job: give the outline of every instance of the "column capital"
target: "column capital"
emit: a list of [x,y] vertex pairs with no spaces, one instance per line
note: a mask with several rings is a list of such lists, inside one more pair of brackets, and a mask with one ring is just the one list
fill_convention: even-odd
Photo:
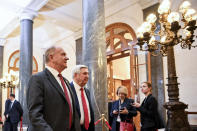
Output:
[[33,21],[34,18],[38,15],[38,11],[45,5],[47,4],[48,0],[31,0],[27,6],[23,9],[21,13],[20,20],[28,19]]
[[0,46],[4,46],[4,45],[6,41],[6,39],[2,38],[0,38]]
[[20,20],[29,19],[27,20],[32,20],[32,22],[34,18],[38,15],[38,11],[33,10],[28,8],[24,8],[22,12],[21,11]]

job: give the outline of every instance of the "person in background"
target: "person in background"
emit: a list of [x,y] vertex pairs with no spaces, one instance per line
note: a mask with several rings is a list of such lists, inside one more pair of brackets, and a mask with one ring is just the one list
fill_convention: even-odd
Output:
[[60,47],[51,46],[53,47],[48,48],[45,53],[46,67],[43,71],[33,75],[30,79],[28,84],[27,97],[27,105],[30,123],[28,131],[81,131],[80,127],[79,118],[75,106],[75,102],[73,94],[68,80],[61,75],[62,71],[67,67],[67,63],[68,59],[66,52]]
[[164,124],[162,122],[157,109],[157,101],[154,96],[153,98],[151,91],[152,90],[152,86],[151,83],[147,82],[143,82],[141,86],[141,89],[144,94],[145,94],[145,98],[140,106],[140,103],[135,103],[133,104],[140,113],[141,119],[141,131],[155,131],[160,128],[163,128],[164,126]]
[[137,115],[137,111],[136,111],[135,107],[134,107],[130,104],[134,102],[134,100],[133,99],[129,99],[127,98],[128,92],[127,88],[124,86],[119,86],[116,93],[118,95],[119,99],[120,100],[117,100],[112,103],[112,107],[110,115],[113,117],[112,127],[112,131],[119,131],[120,129],[120,122],[125,122],[125,121],[130,123],[131,121],[132,123],[132,118]]
[[5,104],[5,108],[4,117],[5,115],[4,131],[17,131],[17,127],[19,122],[20,121],[23,114],[23,110],[20,103],[15,99],[15,95],[14,94],[10,94],[10,98],[7,100],[6,100]]
[[108,115],[109,125],[112,126],[113,118],[110,114],[110,113],[112,106],[113,101],[112,98],[110,99],[108,99]]
[[75,104],[78,114],[80,118],[81,131],[93,131],[95,130],[94,121],[94,112],[92,106],[90,97],[90,93],[89,90],[84,86],[87,84],[89,77],[88,67],[84,65],[76,65],[72,72],[73,80],[70,84],[73,92],[76,103]]

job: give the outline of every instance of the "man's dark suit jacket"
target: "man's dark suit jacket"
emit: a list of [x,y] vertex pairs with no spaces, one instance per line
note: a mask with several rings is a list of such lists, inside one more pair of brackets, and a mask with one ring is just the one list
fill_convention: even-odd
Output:
[[[86,88],[84,88],[85,92],[89,102],[90,109],[91,121],[89,125],[88,131],[94,131],[95,130],[94,121],[94,112],[91,104],[90,93],[88,89]],[[79,103],[75,88],[73,82],[71,82],[70,85],[74,95],[76,103],[75,104],[77,105],[75,105],[80,118],[81,118],[80,107],[79,108]]]
[[28,86],[27,95],[27,105],[29,116],[30,121],[29,130],[30,131],[80,131],[80,123],[78,115],[75,108],[75,102],[68,80],[67,81],[64,77],[64,80],[71,94],[73,107],[73,109],[72,128],[69,130],[69,105],[65,97],[65,95],[61,87],[58,82],[48,69],[45,69],[45,70],[34,75],[30,78]]
[[4,114],[5,118],[7,114],[9,117],[6,121],[10,120],[9,121],[9,122],[14,123],[18,123],[19,122],[21,117],[22,117],[23,113],[23,110],[19,102],[16,100],[14,102],[11,109],[8,107],[12,106],[9,104],[11,104],[11,100],[7,99],[9,100],[6,100],[5,106],[5,110]]
[[157,100],[151,95],[153,94],[151,94],[147,96],[146,100],[143,101],[141,106],[136,110],[140,111],[141,115],[141,121],[142,127],[140,127],[144,129],[149,128],[153,128],[157,129],[165,127],[164,126],[164,124],[163,124],[158,112],[157,107]]

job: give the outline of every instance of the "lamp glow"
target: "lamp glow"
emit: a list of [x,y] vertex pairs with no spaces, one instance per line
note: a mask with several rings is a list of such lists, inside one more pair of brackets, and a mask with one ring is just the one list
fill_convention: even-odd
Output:
[[194,18],[191,17],[197,12],[193,9],[188,9],[184,16],[187,21],[190,21]]
[[137,37],[139,38],[143,38],[143,35],[144,31],[142,27],[140,26],[137,30]]
[[179,21],[179,13],[175,12],[171,12],[168,16],[168,22],[171,23],[175,21]]
[[170,6],[171,4],[169,0],[164,0],[160,5],[158,9],[158,13],[161,14],[168,13],[170,9]]
[[157,20],[157,18],[155,14],[152,14],[148,15],[146,19],[148,21],[146,22],[153,23]]
[[166,41],[167,36],[162,36],[160,42],[163,43]]
[[146,22],[145,21],[142,25],[143,32],[150,32],[151,28],[152,27],[150,23]]
[[192,4],[188,1],[184,1],[179,8],[179,11],[184,14],[185,12],[186,14],[186,12],[191,5]]
[[149,42],[149,45],[155,45],[155,38],[156,37],[152,36]]

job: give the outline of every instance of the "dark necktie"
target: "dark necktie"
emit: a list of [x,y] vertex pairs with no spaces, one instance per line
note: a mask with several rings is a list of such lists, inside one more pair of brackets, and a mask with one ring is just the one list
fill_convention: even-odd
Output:
[[72,120],[72,108],[70,99],[68,95],[68,94],[65,83],[63,79],[63,76],[60,74],[58,74],[58,78],[59,77],[64,90],[65,96],[67,101],[69,105],[69,111],[70,109],[69,116],[69,128],[71,128]]
[[81,90],[81,98],[84,112],[84,121],[85,129],[88,130],[89,126],[89,116],[87,104],[85,98],[84,93],[84,89],[83,88],[79,89]]

